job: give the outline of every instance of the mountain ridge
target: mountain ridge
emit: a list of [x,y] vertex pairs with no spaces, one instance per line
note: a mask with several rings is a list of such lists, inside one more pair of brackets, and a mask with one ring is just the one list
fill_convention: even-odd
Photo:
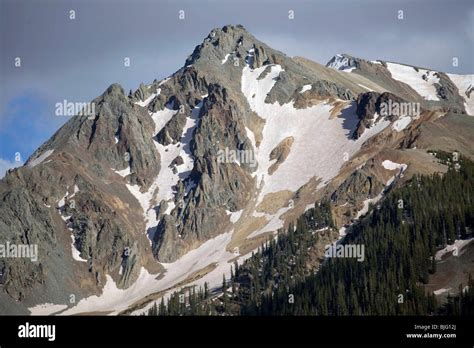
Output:
[[[235,258],[243,260],[275,231],[285,226],[324,194],[342,202],[346,188],[355,190],[350,207],[334,206],[337,224],[342,228],[360,209],[366,200],[377,197],[381,188],[404,181],[380,165],[386,157],[408,164],[407,176],[420,160],[428,171],[443,170],[416,148],[417,140],[433,130],[422,130],[425,125],[459,122],[473,123],[467,112],[472,101],[469,93],[463,93],[447,74],[427,71],[414,81],[421,69],[400,72],[385,62],[373,63],[355,58],[355,68],[349,72],[335,70],[304,59],[293,59],[257,40],[241,26],[227,26],[212,31],[185,61],[185,65],[168,78],[141,87],[127,96],[121,85],[113,84],[92,102],[97,106],[95,116],[74,116],[29,158],[23,167],[11,170],[0,182],[0,226],[3,238],[38,243],[42,251],[39,266],[24,260],[2,261],[2,311],[11,312],[33,308],[42,303],[60,303],[65,314],[89,312],[93,303],[97,310],[117,312],[151,293],[185,284],[220,283],[223,272],[228,273],[228,261]],[[421,103],[422,114],[416,119],[403,114],[375,118],[372,106],[356,113],[363,97],[377,92],[397,102]],[[255,156],[258,167],[237,160],[220,164],[218,151],[244,151]],[[460,131],[455,136],[447,132],[449,142],[442,146],[452,151],[473,141],[468,132]],[[98,306],[90,299],[101,292],[111,301]],[[130,295],[122,305],[113,299],[120,290]],[[82,304],[68,302],[66,294],[73,292]],[[196,280],[188,280],[189,274],[205,272]],[[25,303],[23,309],[14,305],[11,299]],[[208,252],[198,261],[192,257]],[[393,78],[392,72],[405,82]]]

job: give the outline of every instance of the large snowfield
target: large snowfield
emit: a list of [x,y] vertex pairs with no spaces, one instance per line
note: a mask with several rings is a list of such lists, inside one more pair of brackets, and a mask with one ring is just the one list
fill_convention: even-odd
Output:
[[439,100],[437,93],[436,88],[434,84],[439,82],[439,77],[437,77],[437,73],[433,71],[421,69],[415,70],[416,69],[413,67],[399,64],[389,63],[387,62],[387,67],[391,74],[393,78],[406,84],[413,88],[416,92],[427,100],[437,101]]
[[[162,264],[167,271],[161,279],[156,279],[159,274],[150,274],[143,267],[136,282],[126,290],[118,289],[111,277],[107,274],[107,281],[100,296],[92,296],[82,300],[74,307],[60,313],[62,315],[70,315],[91,312],[104,312],[113,311],[109,314],[116,314],[126,309],[132,304],[150,294],[167,289],[184,280],[191,274],[204,268],[209,265],[217,264],[213,270],[198,280],[188,283],[187,286],[194,285],[203,287],[205,282],[214,286],[222,283],[222,274],[230,274],[231,263],[227,262],[237,256],[233,253],[226,251],[226,245],[230,242],[233,231],[229,231],[203,243],[200,247],[189,252],[175,262]],[[45,306],[45,311],[54,309],[63,310],[60,304],[55,306],[46,304],[30,308],[33,314],[39,314],[41,306]],[[151,302],[144,308],[139,310],[134,314],[141,314],[155,303]],[[250,255],[238,257],[239,263]],[[166,299],[174,290],[170,290],[165,295]]]
[[[255,137],[248,128],[247,133],[253,142],[253,146],[256,150],[256,156],[258,167],[254,174],[257,178],[261,190],[257,203],[261,202],[267,194],[287,190],[295,192],[314,177],[321,180],[318,188],[322,187],[338,174],[340,169],[349,158],[357,152],[365,141],[388,126],[391,122],[383,120],[366,130],[356,141],[350,137],[356,126],[358,121],[355,111],[355,104],[351,104],[343,110],[339,117],[330,118],[330,112],[333,106],[327,103],[323,103],[304,109],[295,109],[293,102],[282,105],[265,103],[266,97],[273,87],[279,74],[283,71],[280,65],[271,65],[252,70],[248,65],[243,70],[241,87],[252,110],[265,120],[262,141],[257,149],[255,142]],[[268,175],[268,169],[276,160],[270,160],[270,153],[279,143],[287,137],[293,137],[294,140],[289,155],[272,175]],[[279,217],[289,209],[283,208],[274,214],[266,214],[267,224],[262,228],[248,236],[252,238],[266,232],[275,231],[283,226],[283,222]],[[271,71],[262,79],[257,79],[269,67]],[[304,85],[302,89],[309,90]]]
[[[280,65],[269,65],[252,70],[248,64],[242,69],[241,89],[252,110],[265,120],[260,146],[256,148],[255,135],[247,127],[247,134],[254,146],[258,167],[254,175],[260,188],[257,204],[263,200],[266,194],[289,190],[294,193],[313,178],[320,179],[318,188],[323,187],[338,174],[341,168],[361,147],[366,140],[380,132],[390,125],[390,121],[380,120],[367,130],[355,141],[351,136],[358,122],[355,112],[355,103],[349,103],[338,116],[331,118],[330,114],[334,106],[323,101],[316,105],[302,109],[295,108],[293,101],[284,105],[265,103],[266,96],[274,86],[277,78],[283,70]],[[237,257],[239,262],[249,257],[251,252],[240,256],[225,250],[230,241],[234,230],[226,231],[189,252],[173,263],[163,264],[167,272],[158,280],[158,274],[150,274],[142,267],[139,277],[133,285],[126,289],[118,289],[112,278],[108,275],[102,294],[83,299],[75,306],[59,313],[67,315],[91,312],[108,312],[116,314],[150,294],[166,290],[165,297],[180,288],[173,288],[178,283],[186,279],[189,275],[213,264],[214,268],[201,278],[185,285],[203,286],[206,281],[211,289],[219,287],[222,282],[222,275],[230,276],[230,260]],[[160,154],[162,169],[151,186],[146,192],[142,192],[140,187],[126,184],[131,193],[136,197],[142,207],[147,231],[153,230],[158,223],[154,207],[163,200],[171,202],[174,194],[172,187],[189,173],[194,164],[188,146],[197,123],[202,100],[193,110],[187,120],[180,144],[164,146],[154,141],[156,148]],[[271,176],[267,170],[275,162],[269,158],[270,153],[280,142],[289,137],[293,137],[294,141],[287,157]],[[291,207],[283,207],[274,214],[260,213],[267,221],[264,226],[250,235],[250,239],[262,233],[275,231],[284,224],[280,217]],[[160,131],[177,112],[170,107],[150,115],[155,123],[155,134]],[[50,304],[39,307],[29,308],[33,314],[39,313],[44,306],[44,312],[52,313],[65,308]],[[173,173],[169,165],[179,154],[185,163],[178,167],[178,172]],[[235,223],[240,217],[241,212],[231,213],[231,222]],[[116,172],[125,178],[129,173],[129,168]],[[298,91],[305,92],[310,90],[309,85],[299,86]],[[133,314],[144,313],[154,302],[150,302],[147,306]],[[265,69],[270,69],[264,78],[258,79]],[[137,104],[145,106],[153,99],[148,99]]]
[[[367,139],[381,131],[389,125],[388,121],[381,121],[367,130],[356,141],[350,138],[352,133],[355,129],[358,121],[355,111],[355,105],[351,104],[343,110],[341,116],[330,119],[330,112],[333,106],[327,103],[321,103],[305,109],[296,109],[292,102],[282,105],[265,103],[266,96],[271,91],[282,68],[278,65],[272,65],[269,73],[262,79],[257,79],[268,66],[263,67],[253,70],[248,67],[244,67],[242,77],[242,92],[246,97],[252,110],[266,121],[263,131],[262,141],[258,148],[253,144],[256,149],[256,156],[258,164],[257,170],[254,174],[263,185],[259,202],[267,193],[289,190],[294,192],[314,177],[321,179],[320,187],[324,186],[329,180],[336,176],[344,163],[359,150],[362,145]],[[294,138],[290,153],[286,159],[272,175],[268,175],[268,168],[275,162],[269,157],[272,150],[283,140],[288,137]]]

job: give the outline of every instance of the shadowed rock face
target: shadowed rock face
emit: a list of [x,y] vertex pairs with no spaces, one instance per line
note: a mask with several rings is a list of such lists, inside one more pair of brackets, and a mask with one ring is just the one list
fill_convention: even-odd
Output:
[[[466,110],[464,106],[464,102],[462,94],[455,85],[449,78],[445,73],[439,72],[438,71],[437,75],[440,81],[436,86],[437,94],[443,103],[443,110],[447,112],[460,113],[466,113]],[[469,98],[471,96],[467,95],[465,96]]]
[[[221,161],[219,155],[223,151],[241,151],[254,156],[261,146],[266,120],[251,109],[241,87],[243,69],[261,69],[260,82],[270,73],[272,65],[280,65],[282,70],[264,99],[266,104],[291,104],[297,111],[322,103],[357,104],[358,125],[353,135],[356,139],[372,124],[381,104],[390,101],[421,101],[423,108],[465,113],[463,101],[456,87],[446,74],[439,73],[438,102],[426,102],[412,89],[392,78],[384,62],[377,64],[345,55],[347,67],[356,69],[349,73],[299,59],[293,59],[259,41],[242,27],[229,25],[212,31],[186,60],[184,66],[166,80],[145,84],[126,95],[121,86],[114,84],[93,101],[95,112],[92,116],[74,116],[33,154],[24,167],[11,170],[0,182],[0,244],[9,243],[39,245],[38,262],[22,258],[0,259],[0,300],[0,313],[19,313],[38,303],[67,303],[69,294],[75,294],[77,303],[83,297],[99,293],[109,274],[120,288],[127,288],[136,280],[142,267],[155,274],[161,269],[158,262],[172,262],[206,241],[232,229],[228,214],[246,209],[258,195],[256,171],[259,167],[244,161]],[[332,196],[335,202],[349,201],[355,203],[380,193],[383,185],[369,171],[350,171]],[[288,158],[295,145],[293,134],[285,134],[284,139],[271,146],[269,175],[275,174]],[[158,197],[167,188],[156,184],[160,174],[167,169],[178,177],[172,186],[172,199],[157,201]],[[158,127],[153,116],[173,110],[173,115]],[[181,150],[165,163],[166,152],[174,146]],[[179,170],[192,158],[192,168],[185,172]],[[385,118],[393,123],[398,116],[389,114]],[[369,92],[361,84],[376,88],[377,92]],[[155,226],[146,225],[156,217]],[[403,144],[404,138],[397,139],[397,144]]]
[[386,92],[381,94],[374,92],[367,92],[358,96],[356,113],[359,119],[357,127],[353,134],[353,139],[358,139],[364,131],[372,126],[378,117],[391,121],[397,120],[400,114],[395,114],[392,110],[388,108],[382,112],[382,104],[389,105],[389,103],[395,104],[406,103],[404,100],[391,93]]

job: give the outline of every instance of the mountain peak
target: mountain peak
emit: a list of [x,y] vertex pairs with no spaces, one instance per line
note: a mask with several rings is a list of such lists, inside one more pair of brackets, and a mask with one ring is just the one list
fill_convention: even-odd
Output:
[[208,64],[210,60],[215,60],[222,61],[222,57],[228,54],[233,54],[238,56],[242,54],[243,50],[247,51],[257,44],[262,44],[241,25],[226,25],[221,28],[215,28],[206,36],[201,44],[195,47],[194,52],[186,59],[185,66],[195,64],[199,59],[203,59]]
[[357,58],[355,58],[347,54],[343,53],[341,54],[336,54],[326,65],[326,67],[328,67],[332,68],[336,70],[347,71],[352,71],[356,66]]
[[215,36],[230,36],[231,38],[235,36],[235,34],[246,35],[251,35],[246,29],[243,25],[238,24],[236,25],[226,25],[220,28],[215,28],[210,31],[207,37],[206,37],[204,41],[206,41],[206,39],[213,39],[217,37]]
[[211,30],[210,34],[213,34],[211,33],[217,31],[221,31],[224,33],[230,33],[234,31],[239,31],[248,33],[248,32],[244,26],[240,24],[236,24],[238,25],[226,25],[221,28],[216,28],[212,30]]
[[124,95],[125,93],[123,87],[118,83],[113,83],[108,87],[104,93],[104,95]]

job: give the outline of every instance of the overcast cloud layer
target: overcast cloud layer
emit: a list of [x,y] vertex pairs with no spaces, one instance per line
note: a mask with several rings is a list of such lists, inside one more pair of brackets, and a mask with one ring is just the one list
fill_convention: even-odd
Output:
[[[357,57],[400,62],[452,73],[466,74],[474,72],[474,2],[469,0],[377,1],[373,0],[353,1],[348,0],[334,1],[249,1],[245,0],[219,1],[170,1],[161,0],[115,1],[111,0],[81,1],[48,1],[0,0],[0,157],[11,163],[16,153],[20,151],[23,161],[64,122],[67,118],[54,116],[54,104],[63,100],[86,102],[100,94],[112,83],[118,82],[127,90],[136,89],[141,82],[147,83],[170,75],[184,64],[185,59],[213,28],[229,24],[242,24],[259,39],[291,56],[302,56],[324,64],[336,53],[347,53]],[[20,57],[22,66],[17,69],[14,65],[14,57]],[[288,10],[294,10],[295,20],[288,20]],[[130,57],[131,67],[124,67],[124,57]],[[180,20],[177,14],[181,10],[185,10],[185,20]],[[452,67],[453,56],[459,59],[459,67]],[[69,10],[75,10],[76,20],[69,19]],[[397,19],[399,9],[403,10],[404,20]]]

